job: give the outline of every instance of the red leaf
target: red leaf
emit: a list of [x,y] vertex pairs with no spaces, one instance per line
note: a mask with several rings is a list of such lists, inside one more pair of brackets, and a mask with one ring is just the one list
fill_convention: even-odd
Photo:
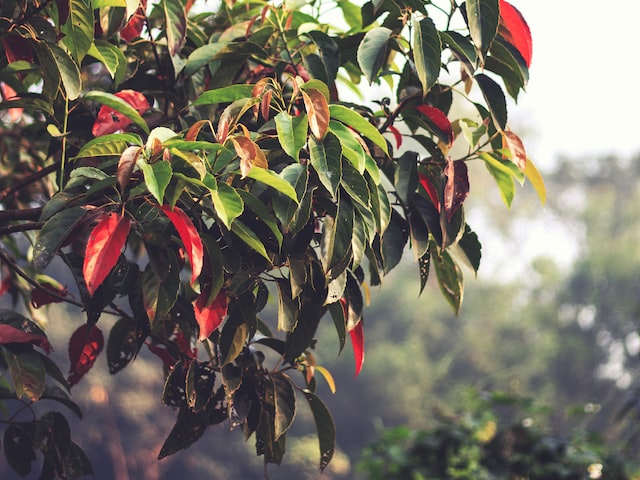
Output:
[[228,303],[228,298],[226,293],[223,289],[209,305],[207,301],[210,293],[206,290],[199,295],[194,303],[194,309],[196,320],[200,328],[199,340],[203,340],[209,337],[220,325],[223,321],[227,313]]
[[358,376],[362,368],[364,361],[364,337],[363,322],[361,321],[349,332],[352,344],[354,354],[355,364],[355,376]]
[[519,168],[523,173],[526,170],[527,154],[523,143],[517,134],[510,130],[506,130],[502,132],[503,138],[503,142],[511,152],[511,159]]
[[[13,88],[4,82],[0,82],[0,92],[3,100],[10,100],[18,98],[17,93]],[[10,120],[15,123],[21,119],[24,109],[22,108],[9,108],[8,111]]]
[[425,115],[433,126],[435,127],[435,132],[441,140],[449,145],[453,143],[454,138],[451,124],[446,115],[438,108],[427,105],[420,105],[415,108]]
[[9,269],[4,265],[0,264],[0,297],[9,291],[11,284],[11,273]]
[[[131,124],[131,120],[127,117],[108,106],[103,105],[98,112],[97,116],[92,129],[92,134],[96,137],[116,132],[124,129]],[[140,114],[145,113],[150,107],[146,98],[142,93],[132,90],[123,90],[113,94],[117,97],[130,104]]]
[[31,48],[28,41],[21,36],[13,33],[10,33],[3,38],[2,41],[8,63],[12,63],[16,61],[26,61],[33,64],[33,56]]
[[48,354],[52,351],[52,347],[48,340],[45,336],[41,335],[24,332],[24,331],[7,324],[0,324],[0,345],[12,343],[29,343],[40,347]]
[[[52,303],[61,303],[63,300],[59,297],[65,297],[68,295],[68,291],[66,287],[57,288],[55,285],[40,283],[38,287],[32,289],[31,294],[31,304],[36,309]],[[52,295],[53,293],[57,295]]]
[[396,147],[399,149],[401,146],[403,141],[402,136],[398,130],[393,125],[389,125],[388,129],[393,135],[396,142]]
[[167,369],[171,369],[175,364],[177,360],[169,354],[168,350],[163,346],[159,344],[155,344],[147,343],[147,346],[151,352],[160,358]]
[[194,225],[191,220],[183,211],[176,207],[172,210],[169,206],[165,205],[160,207],[175,227],[188,255],[191,265],[192,274],[191,275],[191,284],[193,284],[199,276],[203,268],[204,250],[202,241]]
[[499,33],[506,41],[516,48],[523,58],[527,66],[530,67],[532,56],[532,36],[528,25],[522,14],[512,5],[504,0],[500,0],[500,16]]
[[116,264],[121,253],[125,245],[130,229],[131,222],[127,217],[123,217],[116,213],[111,213],[101,219],[91,232],[87,244],[83,266],[83,273],[89,294],[92,296],[108,275]]
[[419,173],[419,179],[420,183],[423,187],[427,193],[430,199],[439,212],[441,208],[440,203],[439,197],[437,192],[431,181],[427,175],[423,173]]
[[146,16],[145,12],[146,10],[147,0],[142,0],[138,8],[129,20],[125,27],[120,31],[121,38],[127,42],[130,42],[135,39],[139,37],[145,24]]
[[466,163],[462,161],[454,161],[448,158],[445,173],[447,177],[447,181],[444,192],[444,203],[447,220],[450,221],[455,213],[460,207],[469,194],[469,188],[468,171]]
[[70,386],[77,384],[80,380],[93,366],[104,345],[104,338],[100,329],[95,325],[84,324],[77,329],[72,335],[69,342],[69,352],[70,368],[68,380]]

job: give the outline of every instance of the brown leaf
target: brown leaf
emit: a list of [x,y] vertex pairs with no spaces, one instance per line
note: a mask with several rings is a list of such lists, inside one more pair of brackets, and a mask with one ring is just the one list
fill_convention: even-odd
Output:
[[120,157],[117,168],[117,179],[121,192],[124,192],[129,181],[137,160],[142,151],[142,147],[134,146],[128,146]]
[[317,89],[310,88],[301,91],[309,120],[309,126],[313,135],[314,135],[318,141],[323,139],[329,127],[330,115],[328,103],[324,95]]

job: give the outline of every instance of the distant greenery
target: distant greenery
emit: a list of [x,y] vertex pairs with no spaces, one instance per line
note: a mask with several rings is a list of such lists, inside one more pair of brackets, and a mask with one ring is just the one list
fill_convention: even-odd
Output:
[[[476,396],[474,405],[468,410],[458,415],[450,416],[441,415],[431,428],[416,431],[406,427],[395,427],[383,431],[380,439],[366,449],[357,469],[370,480],[396,480],[456,479],[481,480],[498,479],[563,480],[597,479],[620,480],[631,479],[622,458],[609,450],[595,437],[579,436],[568,439],[549,434],[527,415],[532,412],[533,404],[529,401],[494,393]],[[507,405],[517,407],[518,413],[509,421],[498,413]]]

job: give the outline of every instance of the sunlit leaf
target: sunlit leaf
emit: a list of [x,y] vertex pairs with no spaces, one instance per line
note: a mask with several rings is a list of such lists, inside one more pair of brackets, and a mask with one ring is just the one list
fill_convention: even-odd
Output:
[[295,202],[298,203],[297,193],[292,185],[274,171],[266,168],[265,168],[255,166],[248,172],[247,177],[254,179],[271,187],[283,194]]
[[304,146],[307,141],[308,117],[305,115],[293,116],[289,115],[285,110],[276,115],[274,119],[279,142],[285,152],[297,161],[299,160],[299,155],[300,151]]
[[164,18],[166,27],[167,42],[170,55],[175,56],[184,44],[186,40],[187,26],[187,21],[184,6],[180,0],[160,0],[160,5],[164,14]]
[[333,104],[329,106],[332,119],[338,120],[352,128],[361,135],[371,141],[386,153],[388,153],[388,148],[386,140],[374,126],[357,112],[342,105]]
[[205,290],[197,297],[194,306],[195,315],[199,328],[199,340],[202,341],[209,337],[222,323],[226,316],[228,307],[228,296],[224,290],[220,290],[218,294],[212,302],[210,298],[209,292]]
[[242,99],[249,98],[252,96],[253,85],[232,85],[213,90],[204,91],[193,103],[193,105],[206,105],[231,102]]
[[328,102],[324,95],[318,90],[311,88],[307,88],[301,91],[309,120],[309,126],[312,133],[317,140],[322,140],[324,137],[328,129],[330,117]]
[[68,49],[72,57],[80,64],[87,53],[93,42],[94,30],[94,17],[91,2],[88,0],[69,0],[69,17],[67,22],[61,25],[60,29],[64,35],[62,40]]
[[109,274],[117,262],[126,243],[131,224],[130,219],[117,213],[111,213],[101,219],[93,229],[87,242],[83,267],[83,274],[89,294],[92,296]]
[[529,158],[526,163],[526,167],[525,174],[534,187],[543,205],[546,203],[546,189],[543,177]]
[[500,10],[499,29],[499,34],[509,43],[515,47],[522,56],[528,68],[530,66],[532,58],[532,36],[528,24],[518,9],[505,0],[500,0],[499,5]]
[[211,182],[207,184],[213,186],[210,190],[214,207],[218,216],[228,230],[231,230],[234,220],[244,212],[244,203],[242,199],[235,189],[223,182],[217,182],[214,178]]
[[172,168],[170,163],[165,161],[158,161],[152,164],[147,163],[144,159],[139,158],[137,164],[143,173],[145,183],[149,191],[160,204],[164,204],[164,196],[166,189],[170,182],[173,173]]
[[84,99],[91,100],[102,104],[92,129],[93,135],[97,137],[103,135],[116,132],[125,128],[133,122],[148,134],[149,129],[145,121],[140,115],[149,109],[149,104],[145,97],[142,93],[132,90],[123,90],[114,94],[97,91],[91,91],[84,94]]

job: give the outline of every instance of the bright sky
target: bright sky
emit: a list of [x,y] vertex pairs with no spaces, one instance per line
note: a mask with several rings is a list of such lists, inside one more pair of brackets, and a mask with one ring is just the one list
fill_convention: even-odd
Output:
[[635,0],[610,0],[606,2],[589,2],[582,0],[510,0],[523,14],[529,23],[533,38],[533,58],[527,92],[521,96],[517,107],[510,110],[512,127],[523,136],[528,146],[528,154],[540,168],[547,168],[558,154],[574,157],[615,153],[627,157],[640,152],[640,136],[637,118],[640,108],[638,52],[638,19],[640,15],[640,3]]

